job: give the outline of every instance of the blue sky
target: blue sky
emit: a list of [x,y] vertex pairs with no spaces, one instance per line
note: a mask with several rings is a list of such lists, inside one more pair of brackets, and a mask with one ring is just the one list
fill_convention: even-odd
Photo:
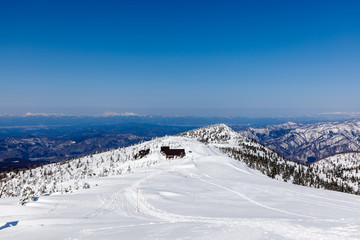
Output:
[[325,112],[360,112],[360,3],[356,1],[182,1],[26,1],[14,1],[0,2],[0,112],[14,113],[31,112],[96,113],[107,111],[181,115],[284,116],[310,114]]

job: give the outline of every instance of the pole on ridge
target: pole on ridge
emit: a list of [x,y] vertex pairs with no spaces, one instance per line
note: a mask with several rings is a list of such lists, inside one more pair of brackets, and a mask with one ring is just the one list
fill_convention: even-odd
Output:
[[138,198],[138,193],[139,191],[137,187],[137,212],[139,212]]

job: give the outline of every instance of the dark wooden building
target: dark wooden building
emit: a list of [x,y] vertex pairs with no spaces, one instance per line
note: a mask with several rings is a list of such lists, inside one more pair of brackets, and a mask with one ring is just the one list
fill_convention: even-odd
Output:
[[162,146],[161,149],[162,154],[163,153],[171,148],[168,146]]
[[170,149],[170,147],[166,146],[162,147],[161,148],[161,153],[165,155],[168,158],[172,158],[179,157],[181,158],[185,156],[185,149]]

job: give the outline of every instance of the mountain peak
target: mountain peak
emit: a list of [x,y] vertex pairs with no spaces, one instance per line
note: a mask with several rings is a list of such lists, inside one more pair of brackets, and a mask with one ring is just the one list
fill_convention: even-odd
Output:
[[197,139],[198,141],[206,143],[228,143],[232,141],[232,140],[236,140],[243,139],[243,138],[240,134],[236,132],[226,125],[224,124],[217,124],[209,126],[202,128],[196,129],[180,134],[180,136],[183,136]]

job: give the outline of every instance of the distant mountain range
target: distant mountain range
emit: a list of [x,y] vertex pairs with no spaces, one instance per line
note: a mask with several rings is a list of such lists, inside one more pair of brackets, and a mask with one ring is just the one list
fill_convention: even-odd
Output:
[[254,139],[286,157],[296,161],[300,161],[310,163],[318,160],[338,153],[355,152],[360,152],[360,120],[356,119],[341,122],[325,122],[310,124],[298,124],[290,122],[282,124],[269,126],[260,128],[248,128],[238,132],[245,136]]
[[[30,136],[26,137],[13,137],[0,139],[0,171],[3,169],[16,168],[22,166],[31,166],[64,160],[70,158],[89,154],[93,152],[106,150],[123,146],[127,146],[142,141],[151,139],[146,136],[139,136],[127,133],[128,134],[99,134],[96,136],[89,135],[89,139],[80,139],[75,136],[73,136],[76,141],[64,139],[51,139],[44,137],[34,137]],[[25,163],[19,166],[19,162]]]

